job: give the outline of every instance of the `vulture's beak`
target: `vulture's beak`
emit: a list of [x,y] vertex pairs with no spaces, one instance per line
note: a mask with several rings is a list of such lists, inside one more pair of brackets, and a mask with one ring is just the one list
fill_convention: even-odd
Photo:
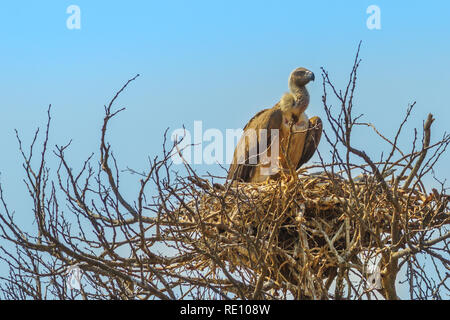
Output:
[[309,72],[309,79],[310,81],[314,81],[315,80],[315,76],[313,72]]

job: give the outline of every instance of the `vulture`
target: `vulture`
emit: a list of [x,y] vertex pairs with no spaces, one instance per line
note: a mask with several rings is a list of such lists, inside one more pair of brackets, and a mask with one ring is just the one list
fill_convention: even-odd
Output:
[[318,117],[313,117],[309,119],[305,112],[309,104],[310,98],[306,86],[311,81],[315,79],[314,73],[305,68],[298,68],[290,73],[288,85],[290,92],[284,94],[278,103],[271,108],[260,111],[244,126],[243,134],[235,148],[233,159],[229,169],[227,179],[232,181],[251,182],[264,182],[267,178],[280,175],[281,171],[285,173],[293,172],[299,168],[311,158],[317,149],[322,133],[322,120]]

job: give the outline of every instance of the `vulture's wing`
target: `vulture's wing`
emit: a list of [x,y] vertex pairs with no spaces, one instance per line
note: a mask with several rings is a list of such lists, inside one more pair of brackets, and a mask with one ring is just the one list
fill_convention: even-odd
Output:
[[322,120],[318,117],[314,117],[309,120],[309,125],[305,140],[305,143],[302,154],[296,169],[300,168],[304,164],[309,161],[315,152],[319,144],[321,138],[322,130]]
[[280,129],[282,122],[282,113],[277,104],[273,108],[263,110],[256,114],[247,124],[244,128],[244,132],[236,147],[234,154],[233,161],[229,169],[227,179],[230,180],[236,180],[246,182],[250,181],[254,174],[260,159],[259,155],[267,150],[259,150],[261,135],[260,129],[267,129],[267,135],[263,136],[268,140],[266,146],[269,147],[271,143],[271,129]]

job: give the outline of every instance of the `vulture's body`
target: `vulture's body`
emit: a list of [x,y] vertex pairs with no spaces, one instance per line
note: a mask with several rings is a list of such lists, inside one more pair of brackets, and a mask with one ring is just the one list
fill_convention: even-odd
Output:
[[[309,103],[309,95],[305,86],[309,81],[314,80],[314,74],[305,68],[298,68],[291,73],[289,80],[290,93],[286,93],[274,107],[260,111],[250,120],[244,128],[244,133],[237,145],[227,179],[248,182],[263,182],[269,177],[277,174],[281,171],[291,172],[297,169],[311,158],[317,148],[321,136],[322,126],[320,118],[316,117],[309,119],[305,113]],[[274,166],[272,154],[278,144],[278,155]]]

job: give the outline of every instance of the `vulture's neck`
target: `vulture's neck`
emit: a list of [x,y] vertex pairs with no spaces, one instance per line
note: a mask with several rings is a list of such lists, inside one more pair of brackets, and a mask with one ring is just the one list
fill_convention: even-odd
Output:
[[291,88],[291,93],[294,95],[295,99],[295,107],[294,107],[299,114],[301,114],[305,111],[308,106],[309,102],[310,99],[309,94],[305,86],[294,86],[292,87]]

